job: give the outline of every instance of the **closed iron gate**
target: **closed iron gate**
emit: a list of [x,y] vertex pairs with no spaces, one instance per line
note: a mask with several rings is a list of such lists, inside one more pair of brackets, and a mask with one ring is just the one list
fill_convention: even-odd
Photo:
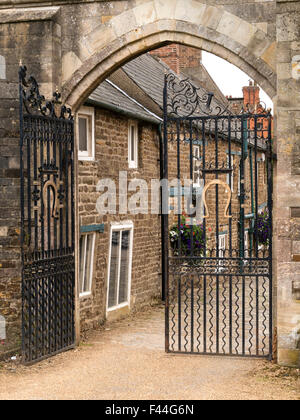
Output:
[[26,79],[26,66],[19,69],[20,115],[20,156],[21,178],[21,231],[22,253],[22,345],[24,363],[32,363],[73,347],[74,343],[74,288],[75,270],[74,247],[74,168],[73,164],[74,146],[74,121],[70,110],[60,104],[60,95],[56,92],[52,101],[46,102],[39,92],[39,86],[33,77]]
[[171,73],[166,76],[164,95],[164,178],[174,182],[169,190],[168,205],[171,211],[163,216],[164,235],[163,239],[165,250],[163,266],[163,272],[166,283],[166,352],[272,358],[272,115],[260,104],[244,107],[240,113],[225,109],[213,98],[213,94],[207,94],[196,88],[187,80],[181,81]]

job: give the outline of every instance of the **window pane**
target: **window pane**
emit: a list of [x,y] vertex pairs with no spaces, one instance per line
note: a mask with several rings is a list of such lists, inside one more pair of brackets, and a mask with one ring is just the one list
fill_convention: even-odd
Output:
[[88,122],[86,118],[79,118],[79,150],[87,152],[88,150],[88,136],[87,132],[88,128]]
[[122,233],[121,256],[120,277],[119,296],[119,305],[128,301],[128,284],[129,262],[129,258],[130,252],[129,248],[130,244],[130,231],[123,231]]
[[79,283],[80,293],[82,293],[83,292],[84,284],[85,264],[86,248],[86,236],[81,236],[80,241],[80,278],[79,276],[80,285]]
[[109,290],[108,307],[110,308],[116,306],[118,302],[117,301],[118,276],[119,256],[120,233],[121,232],[114,232],[112,233],[111,256],[110,271],[109,284]]
[[93,250],[94,234],[90,234],[92,235],[87,235],[86,256],[85,272],[83,293],[84,292],[90,292],[91,290],[90,283],[91,285],[91,277],[93,270],[92,263],[93,265]]
[[219,258],[223,258],[225,254],[225,252],[224,252],[226,248],[226,237],[225,235],[221,235],[220,237],[219,235]]
[[133,126],[131,126],[131,161],[135,161],[135,127]]

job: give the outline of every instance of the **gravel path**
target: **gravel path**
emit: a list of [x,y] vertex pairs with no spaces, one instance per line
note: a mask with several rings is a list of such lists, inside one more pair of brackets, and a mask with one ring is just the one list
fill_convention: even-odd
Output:
[[0,399],[121,399],[125,400],[136,399],[164,400],[171,399],[203,400],[230,399],[255,399],[300,400],[299,370],[279,369],[273,365],[263,361],[238,359],[222,357],[211,357],[180,355],[169,355],[164,353],[164,329],[163,307],[156,307],[125,320],[107,326],[105,330],[93,332],[79,348],[30,367],[24,367],[17,362],[3,363],[0,367]]

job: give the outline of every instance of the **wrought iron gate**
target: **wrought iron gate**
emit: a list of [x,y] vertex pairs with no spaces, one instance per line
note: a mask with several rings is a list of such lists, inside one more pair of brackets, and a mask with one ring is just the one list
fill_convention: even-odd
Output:
[[[176,179],[168,196],[169,211],[163,217],[164,235],[163,239],[165,252],[163,263],[163,272],[166,283],[166,351],[171,352],[272,358],[272,117],[262,104],[244,107],[240,113],[234,113],[233,109],[225,109],[210,95],[197,88],[188,80],[181,80],[171,74],[166,76],[164,95],[164,179]],[[186,202],[186,213],[182,212]]]
[[25,363],[31,363],[68,349],[74,347],[74,287],[75,271],[74,248],[74,170],[73,163],[74,141],[74,121],[70,110],[60,104],[60,94],[55,93],[52,101],[47,102],[40,93],[38,84],[33,77],[26,78],[27,69],[24,65],[19,71],[20,113],[20,156],[21,178],[21,232],[22,254],[22,343],[23,359]]

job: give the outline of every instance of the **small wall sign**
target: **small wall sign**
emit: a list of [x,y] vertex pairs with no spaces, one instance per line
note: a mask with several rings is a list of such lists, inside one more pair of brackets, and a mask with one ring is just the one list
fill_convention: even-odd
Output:
[[296,80],[300,80],[300,55],[297,55],[292,58],[292,77]]
[[300,207],[292,207],[291,210],[291,218],[300,218]]
[[0,341],[5,340],[6,340],[6,322],[4,317],[0,315]]

